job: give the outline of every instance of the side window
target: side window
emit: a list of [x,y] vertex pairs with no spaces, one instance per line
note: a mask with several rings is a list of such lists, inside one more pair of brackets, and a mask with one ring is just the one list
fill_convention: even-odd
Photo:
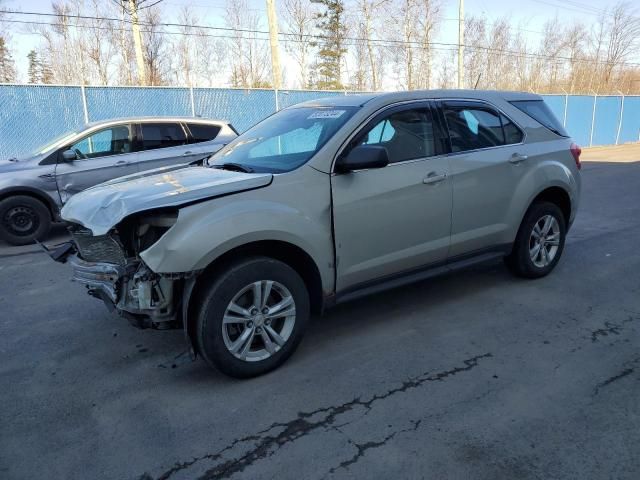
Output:
[[427,109],[415,109],[396,112],[381,120],[365,133],[358,145],[374,145],[386,147],[390,163],[395,163],[413,159],[423,158],[436,155],[434,126],[431,112]]
[[93,158],[132,152],[133,139],[131,125],[119,125],[112,127],[106,128],[93,133],[68,148],[81,153],[80,157]]
[[449,106],[445,104],[443,108],[448,127],[453,152],[458,152],[483,148],[505,145],[505,138],[500,115],[495,111],[489,108],[482,106],[475,107],[475,106],[464,107],[456,106]]
[[192,137],[192,142],[196,143],[201,142],[212,140],[216,138],[221,129],[219,126],[203,124],[193,123],[189,123],[188,127]]
[[514,144],[522,142],[523,138],[523,134],[521,130],[512,122],[508,118],[501,114],[501,119],[503,127],[505,138],[506,144]]
[[183,145],[187,143],[187,138],[181,125],[176,123],[143,123],[141,126],[143,139],[142,144],[143,150],[148,150]]

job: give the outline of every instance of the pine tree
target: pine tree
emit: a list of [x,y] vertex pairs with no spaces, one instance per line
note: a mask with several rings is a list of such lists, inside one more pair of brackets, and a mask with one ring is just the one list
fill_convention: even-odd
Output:
[[0,82],[5,83],[10,83],[15,81],[15,73],[14,62],[5,42],[4,38],[0,36]]
[[321,39],[314,45],[319,46],[318,59],[316,66],[317,76],[315,87],[321,89],[343,89],[344,87],[341,81],[341,73],[342,61],[347,50],[344,45],[346,33],[346,26],[344,20],[344,0],[311,0],[312,2],[323,6],[325,10],[315,15],[317,22],[316,26],[320,32]]
[[27,56],[28,60],[28,83],[32,83],[34,84],[41,83],[41,75],[42,65],[35,50],[31,50]]

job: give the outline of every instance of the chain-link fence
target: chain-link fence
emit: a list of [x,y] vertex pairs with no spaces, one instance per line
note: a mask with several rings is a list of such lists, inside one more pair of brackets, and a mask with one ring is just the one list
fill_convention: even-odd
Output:
[[[69,130],[80,128],[85,123],[109,118],[144,115],[155,116],[196,116],[228,120],[241,132],[277,110],[305,101],[324,97],[351,94],[343,92],[285,90],[158,87],[92,87],[36,85],[0,85],[0,160],[26,154],[48,140]],[[612,144],[640,141],[640,96],[543,95],[547,103],[578,143],[584,146]]]

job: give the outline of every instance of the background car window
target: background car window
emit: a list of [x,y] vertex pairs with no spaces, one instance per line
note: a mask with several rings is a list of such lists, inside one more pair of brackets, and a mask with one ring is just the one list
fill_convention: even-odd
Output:
[[86,157],[90,158],[127,153],[131,152],[133,143],[130,125],[120,125],[108,128],[93,133],[70,147],[70,149],[78,151]]
[[376,124],[367,133],[359,144],[383,146],[387,149],[390,164],[413,159],[422,158],[435,155],[434,127],[430,110],[421,110],[397,111]]
[[501,119],[502,121],[506,144],[513,144],[522,142],[523,138],[523,134],[521,130],[512,122],[508,118],[501,114]]
[[207,141],[215,139],[221,129],[219,126],[202,124],[193,123],[189,123],[188,127],[191,133],[192,139],[194,143]]
[[180,124],[174,123],[150,123],[141,125],[143,138],[142,145],[143,149],[146,150],[169,147],[183,145],[187,143],[187,138]]

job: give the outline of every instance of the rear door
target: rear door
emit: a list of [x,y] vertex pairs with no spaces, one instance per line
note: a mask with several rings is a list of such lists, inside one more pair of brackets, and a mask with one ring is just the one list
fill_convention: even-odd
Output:
[[[134,129],[130,123],[110,126],[94,131],[72,144],[62,148],[59,153],[55,173],[58,190],[62,203],[66,202],[71,196],[85,189],[108,180],[133,173],[137,171],[138,154],[135,150]],[[77,159],[72,161],[62,161],[62,151],[73,149],[77,155]]]
[[525,154],[523,142],[524,134],[518,126],[492,105],[481,101],[462,101],[456,100],[439,102],[449,133],[451,145],[450,163],[453,191],[453,206],[450,256],[453,257],[505,243],[505,233],[513,227],[508,224],[508,212],[516,187],[529,168],[530,162]]
[[383,279],[431,264],[446,261],[449,246],[452,196],[448,162],[444,149],[444,136],[428,102],[416,102],[386,110],[375,117],[357,134],[343,153],[356,146],[363,144],[386,147],[390,162],[387,167],[332,175],[332,189],[337,271],[337,288],[343,292],[369,282]]
[[187,133],[180,122],[143,122],[138,125],[140,157],[138,167],[139,171],[147,170],[165,166],[188,163],[198,159],[199,152],[188,143]]

